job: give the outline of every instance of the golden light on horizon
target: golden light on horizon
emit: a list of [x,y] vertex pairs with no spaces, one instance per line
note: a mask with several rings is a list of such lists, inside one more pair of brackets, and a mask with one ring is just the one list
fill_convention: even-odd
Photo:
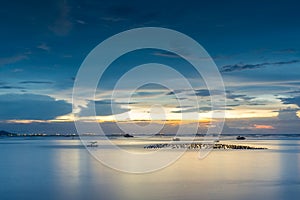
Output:
[[[270,109],[262,110],[264,109],[245,109],[227,110],[223,113],[214,112],[214,116],[212,111],[200,113],[198,113],[195,119],[195,113],[185,113],[184,116],[180,113],[172,113],[172,109],[165,110],[161,113],[151,114],[148,110],[147,112],[142,109],[132,110],[131,111],[115,115],[103,116],[98,116],[82,117],[77,119],[79,120],[94,121],[95,119],[99,122],[111,122],[124,121],[128,122],[145,121],[153,121],[159,123],[164,122],[162,123],[177,124],[197,122],[209,122],[214,119],[221,119],[224,115],[225,119],[229,119],[252,118],[262,118],[277,117],[278,113],[274,112],[274,110]],[[73,113],[67,115],[61,116],[53,120],[48,121],[55,122],[70,122],[75,120]],[[30,120],[23,120],[25,124],[25,122],[30,122]],[[297,115],[300,116],[300,112],[298,112]]]
[[237,110],[232,110],[226,111],[226,116],[224,117],[229,119],[250,118],[268,118],[277,117],[278,113],[274,112],[274,110],[270,109],[271,110],[267,110],[247,109],[241,109]]
[[[241,106],[235,107],[231,110],[226,110],[222,112],[215,111],[215,112],[210,111],[197,113],[188,113],[183,111],[183,113],[178,113],[179,110],[178,107],[158,107],[132,107],[130,111],[123,113],[114,115],[102,116],[90,116],[80,117],[75,120],[80,120],[91,122],[96,120],[100,123],[107,122],[115,122],[119,121],[126,122],[139,122],[145,121],[149,122],[173,124],[179,124],[199,122],[210,122],[215,119],[219,119],[223,118],[225,113],[225,119],[232,119],[255,118],[274,118],[278,116],[278,108],[276,109],[270,106],[268,107],[256,107],[254,108],[250,106]],[[46,123],[57,122],[73,122],[75,119],[75,115],[73,113],[69,113],[69,114],[57,117],[52,120],[6,120],[6,122],[11,123],[24,123],[42,122]],[[297,111],[297,117],[300,118],[300,111]]]

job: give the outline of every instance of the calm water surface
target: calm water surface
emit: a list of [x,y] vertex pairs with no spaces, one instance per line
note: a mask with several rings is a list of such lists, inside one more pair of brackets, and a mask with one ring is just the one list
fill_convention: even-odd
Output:
[[28,199],[32,200],[39,199],[88,199],[92,200],[97,199],[109,200],[156,199],[170,200],[185,199],[231,199],[262,199],[266,200],[299,199],[300,193],[300,140],[262,140],[244,141],[248,144],[268,147],[268,150],[245,150],[213,151],[203,160],[197,159],[198,153],[193,151],[187,152],[174,164],[162,170],[152,173],[139,175],[122,173],[106,167],[93,158],[81,144],[80,140],[44,139],[5,138],[0,140],[0,199]]

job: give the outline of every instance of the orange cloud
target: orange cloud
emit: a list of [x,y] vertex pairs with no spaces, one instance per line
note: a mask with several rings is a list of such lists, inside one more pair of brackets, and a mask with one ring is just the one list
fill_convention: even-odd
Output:
[[273,126],[269,125],[264,125],[254,124],[254,127],[257,129],[275,129]]

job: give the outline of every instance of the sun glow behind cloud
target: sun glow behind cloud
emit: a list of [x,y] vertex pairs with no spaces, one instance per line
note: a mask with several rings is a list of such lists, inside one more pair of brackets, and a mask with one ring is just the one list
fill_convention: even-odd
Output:
[[[244,94],[230,93],[227,98],[227,107],[224,107],[224,116],[220,113],[211,111],[210,98],[209,93],[202,89],[197,90],[199,96],[197,97],[199,108],[191,107],[189,102],[194,100],[190,98],[191,93],[187,91],[182,91],[185,95],[183,99],[179,100],[167,90],[147,90],[137,90],[129,100],[123,97],[126,91],[117,91],[118,95],[116,99],[112,100],[110,98],[109,92],[103,93],[97,96],[97,100],[95,101],[96,117],[88,116],[81,117],[81,119],[90,120],[96,119],[100,122],[113,121],[167,121],[205,121],[224,117],[228,119],[255,118],[274,118],[278,116],[278,108],[290,106],[291,105],[283,105],[281,101],[275,96],[262,94],[256,95],[252,92],[250,97]],[[74,120],[73,114],[66,115],[57,117],[54,121],[70,121]],[[89,101],[83,101],[75,111],[78,112],[88,106],[90,106]],[[116,110],[122,112],[113,113],[112,107]]]

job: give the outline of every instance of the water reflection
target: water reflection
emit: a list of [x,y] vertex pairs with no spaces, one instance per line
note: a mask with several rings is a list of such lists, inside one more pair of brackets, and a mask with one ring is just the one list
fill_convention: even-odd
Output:
[[[77,197],[80,190],[80,177],[81,165],[84,164],[80,156],[80,149],[76,148],[63,148],[59,149],[55,149],[52,157],[52,161],[54,172],[55,177],[57,180],[58,184],[56,187],[60,188],[64,188],[64,192],[60,192],[61,198],[69,199],[73,199]],[[66,141],[56,141],[57,145],[58,146],[63,145],[67,146],[69,145],[65,145]],[[68,144],[73,146],[75,145],[73,144]]]
[[80,141],[72,140],[44,140],[42,141],[8,141],[12,144],[0,145],[0,177],[1,183],[0,192],[1,200],[12,199],[103,199],[147,199],[218,199],[288,199],[295,198],[300,195],[300,175],[299,170],[300,166],[299,141],[281,141],[277,140],[271,141],[262,141],[262,143],[276,148],[268,150],[250,151],[213,151],[209,156],[202,160],[198,160],[198,151],[189,151],[175,163],[169,167],[153,173],[138,175],[121,173],[104,166],[88,154],[86,150],[81,148]]
[[282,149],[284,153],[279,154],[280,156],[280,164],[279,166],[281,167],[279,175],[280,175],[280,181],[277,183],[280,191],[280,195],[282,199],[283,198],[289,197],[289,199],[296,199],[299,197],[300,181],[300,170],[299,166],[300,162],[300,156],[299,152],[300,148],[300,142],[298,141],[286,140],[288,141],[279,141],[281,147],[283,145]]

